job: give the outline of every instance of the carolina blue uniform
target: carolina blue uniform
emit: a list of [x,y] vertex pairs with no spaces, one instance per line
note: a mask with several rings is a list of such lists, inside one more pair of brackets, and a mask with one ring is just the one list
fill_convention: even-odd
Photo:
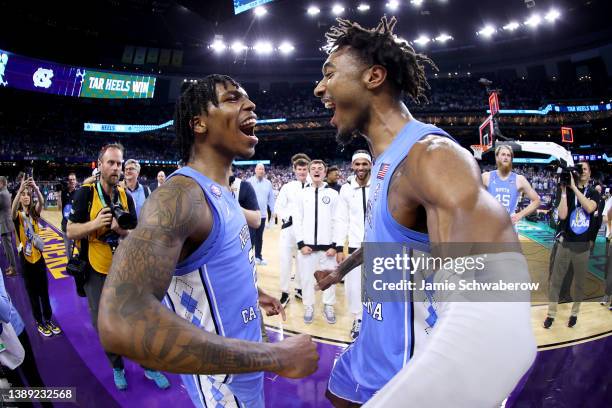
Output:
[[[435,302],[430,299],[412,299],[409,291],[405,302],[376,302],[369,300],[364,303],[362,327],[358,338],[338,359],[332,372],[329,383],[329,391],[343,399],[363,404],[368,400],[408,363],[415,353],[424,347],[437,318]],[[365,243],[380,243],[387,242],[402,243],[416,250],[429,252],[429,240],[428,235],[408,229],[395,221],[389,211],[387,197],[390,181],[395,170],[408,154],[414,143],[428,135],[437,135],[450,138],[449,134],[436,127],[412,119],[400,132],[389,147],[377,158],[372,173],[368,204],[366,210]]]
[[517,180],[517,173],[511,172],[509,177],[505,180],[502,180],[499,175],[497,170],[490,173],[488,189],[489,193],[493,195],[496,199],[499,202],[504,206],[510,215],[514,214],[517,206],[519,194],[518,195]]
[[[230,191],[189,167],[183,167],[172,174],[169,178],[179,175],[190,177],[200,185],[210,206],[214,221],[211,233],[202,245],[186,259],[178,264],[164,301],[175,313],[203,330],[226,337],[261,343],[260,315],[253,252],[246,220],[237,202]],[[235,375],[181,375],[195,407],[264,407],[263,372]]]

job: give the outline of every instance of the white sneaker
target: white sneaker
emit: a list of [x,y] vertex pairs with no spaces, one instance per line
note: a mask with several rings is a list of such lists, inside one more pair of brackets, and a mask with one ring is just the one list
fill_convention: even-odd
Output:
[[605,294],[600,302],[600,305],[607,305],[610,300],[610,296],[606,295]]
[[313,322],[314,314],[314,307],[312,306],[305,306],[304,309],[304,323],[306,324],[310,324]]
[[323,313],[326,319],[329,324],[335,324],[336,320],[334,306],[330,305],[325,305]]

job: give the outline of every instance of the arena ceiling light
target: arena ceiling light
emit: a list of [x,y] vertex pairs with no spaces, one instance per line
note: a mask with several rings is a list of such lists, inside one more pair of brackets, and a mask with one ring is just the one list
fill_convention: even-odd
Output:
[[267,14],[267,10],[263,7],[261,6],[254,8],[254,12],[255,16],[260,17],[260,18]]
[[482,36],[486,38],[490,38],[496,31],[496,29],[494,26],[490,25],[486,25],[486,26],[481,29],[481,30],[477,32],[477,35]]
[[430,38],[424,35],[421,35],[415,40],[414,41],[415,44],[422,46],[424,46],[430,42],[431,40]]
[[504,26],[503,27],[504,30],[509,31],[513,31],[517,30],[520,26],[520,24],[519,23],[515,21],[511,21],[511,22]]
[[244,45],[241,41],[235,41],[231,46],[232,51],[237,54],[246,50],[248,47]]
[[342,15],[340,14],[344,13],[345,9],[342,5],[338,4],[335,4],[332,8],[332,13],[337,16],[338,15]]
[[219,39],[215,39],[211,45],[210,46],[211,49],[216,53],[222,53],[226,50],[226,46],[224,42],[223,41]]
[[443,33],[434,39],[438,42],[444,43],[448,41],[453,39],[453,37],[447,34]]
[[539,14],[534,14],[527,20],[526,20],[524,24],[533,28],[537,27],[542,21],[542,19]]
[[386,3],[386,7],[390,10],[392,11],[396,11],[398,9],[399,5],[399,1],[395,0],[391,0]]
[[412,0],[409,2],[415,6],[415,7],[419,7],[423,4],[423,0]]
[[370,10],[370,6],[368,4],[364,3],[360,3],[357,8],[357,10],[361,12],[365,12]]
[[295,47],[290,43],[286,41],[283,41],[278,48],[279,51],[283,54],[288,54],[295,50]]
[[320,13],[320,9],[316,6],[309,6],[307,10],[307,14],[311,16],[315,16],[319,14]]
[[271,42],[267,41],[257,41],[253,47],[253,49],[257,54],[266,55],[270,54],[272,53],[274,49]]
[[552,23],[558,19],[561,15],[561,14],[558,10],[554,9],[552,9],[545,15],[545,19],[550,23]]

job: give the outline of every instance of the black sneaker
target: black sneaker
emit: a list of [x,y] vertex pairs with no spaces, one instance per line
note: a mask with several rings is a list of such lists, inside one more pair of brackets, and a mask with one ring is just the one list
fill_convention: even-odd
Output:
[[302,300],[302,289],[296,289],[295,297],[298,299]]
[[286,292],[282,292],[282,294],[280,298],[280,302],[283,307],[287,307],[285,306],[289,303],[290,297],[289,299],[289,294]]
[[554,321],[554,318],[548,317],[544,320],[543,326],[545,329],[549,329],[552,325]]
[[61,328],[51,320],[49,320],[46,324],[47,328],[55,335],[61,334],[62,332]]
[[568,327],[572,328],[573,327],[576,325],[577,321],[577,316],[570,316],[569,320],[568,321]]

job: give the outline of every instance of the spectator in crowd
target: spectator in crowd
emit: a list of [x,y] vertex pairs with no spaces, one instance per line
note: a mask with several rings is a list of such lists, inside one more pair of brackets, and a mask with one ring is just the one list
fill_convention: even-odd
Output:
[[341,186],[338,181],[340,176],[339,172],[339,168],[336,166],[330,166],[330,167],[327,173],[327,185],[328,187],[333,189],[337,192],[339,193],[340,191]]
[[125,184],[127,189],[130,193],[134,201],[137,216],[138,216],[146,198],[150,195],[151,191],[149,187],[141,184],[138,180],[141,168],[139,162],[133,159],[130,159],[125,162]]
[[166,175],[164,171],[159,171],[157,174],[156,178],[156,182],[155,182],[151,185],[150,190],[152,192],[164,183],[166,178]]
[[263,239],[263,232],[265,227],[268,207],[272,209],[274,208],[274,196],[272,182],[266,177],[264,164],[258,163],[255,168],[255,176],[250,177],[248,180],[253,187],[257,196],[258,205],[261,216],[261,223],[259,227],[256,231],[254,244],[255,250],[256,263],[259,265],[267,265],[267,261],[262,257]]
[[7,180],[5,176],[0,176],[0,236],[4,253],[9,265],[5,272],[7,276],[13,276],[17,273],[13,239],[14,226],[11,214],[11,195],[7,188]]

